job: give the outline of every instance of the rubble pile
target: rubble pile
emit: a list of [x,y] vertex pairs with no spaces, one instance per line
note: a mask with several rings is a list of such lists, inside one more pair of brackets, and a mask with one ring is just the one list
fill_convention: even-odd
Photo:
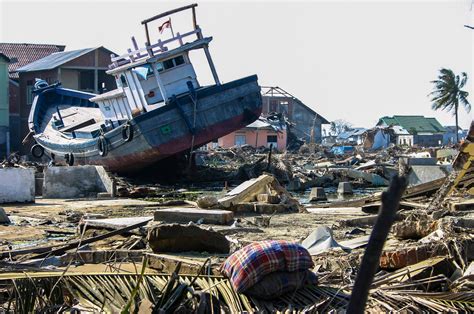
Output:
[[[467,141],[460,147],[456,159],[447,164],[444,158],[433,158],[437,153],[392,147],[382,152],[367,153],[361,150],[339,155],[322,146],[304,144],[297,152],[280,154],[268,149],[257,150],[249,147],[216,150],[197,156],[197,167],[185,176],[198,178],[189,185],[147,183],[143,180],[112,176],[118,191],[117,196],[62,200],[36,198],[35,204],[2,204],[0,211],[0,234],[4,236],[0,244],[0,309],[7,311],[135,311],[151,312],[220,311],[228,312],[283,311],[344,311],[354,306],[352,295],[360,295],[358,288],[363,279],[368,290],[366,308],[368,312],[407,311],[473,311],[474,224],[473,175],[473,142]],[[303,250],[309,259],[305,267],[289,267],[294,259],[290,249],[273,252],[277,262],[270,267],[256,257],[258,247],[282,242]],[[238,290],[236,278],[249,265],[271,271],[258,271],[246,289]],[[388,200],[394,210],[391,223],[381,228],[380,224],[389,221],[383,217]],[[407,186],[394,198],[393,182],[400,180],[399,173]],[[389,186],[387,192],[360,194],[360,190],[371,189]],[[198,189],[199,183],[213,179],[215,184],[209,189]],[[442,177],[433,175],[433,169],[444,169],[448,172]],[[302,202],[301,190],[310,195],[311,202]],[[368,258],[374,266],[372,275],[365,269]],[[385,244],[374,250],[372,237]],[[205,177],[220,170],[220,176]],[[330,193],[338,193],[338,199],[333,199]]]

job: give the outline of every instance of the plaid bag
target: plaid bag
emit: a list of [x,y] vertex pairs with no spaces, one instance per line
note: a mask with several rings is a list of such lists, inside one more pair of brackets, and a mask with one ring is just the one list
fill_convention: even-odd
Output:
[[317,285],[318,279],[316,274],[309,270],[302,270],[304,271],[286,272],[275,272],[267,275],[245,292],[248,295],[262,299],[269,300],[277,298],[285,294],[294,292],[299,289],[307,285]]
[[221,267],[221,272],[229,278],[234,289],[238,293],[242,293],[251,287],[266,275],[278,271],[285,271],[290,272],[308,269],[314,267],[311,257],[306,249],[299,244],[286,241],[273,241],[269,240],[250,244],[239,250],[227,258]]

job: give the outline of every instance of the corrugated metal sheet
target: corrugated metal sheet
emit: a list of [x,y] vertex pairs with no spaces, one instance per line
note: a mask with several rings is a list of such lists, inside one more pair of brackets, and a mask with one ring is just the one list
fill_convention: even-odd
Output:
[[10,79],[18,79],[18,73],[14,71],[18,70],[17,69],[35,61],[45,57],[53,53],[63,51],[66,47],[63,45],[35,44],[21,43],[0,43],[0,52],[6,55],[11,61],[8,67]]
[[446,131],[441,124],[434,118],[427,118],[423,116],[408,116],[396,115],[392,117],[382,117],[377,125],[384,123],[387,125],[399,125],[412,134],[415,133],[443,133]]
[[51,54],[50,55],[17,69],[18,72],[27,72],[47,70],[53,69],[58,67],[62,65],[83,55],[93,51],[99,48],[95,47],[93,48],[89,48],[70,51],[58,52]]

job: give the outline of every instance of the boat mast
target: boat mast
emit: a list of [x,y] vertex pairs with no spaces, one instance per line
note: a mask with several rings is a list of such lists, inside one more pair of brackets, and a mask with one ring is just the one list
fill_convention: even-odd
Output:
[[[146,44],[148,53],[153,57],[153,50],[148,48],[150,45],[150,37],[149,33],[148,24],[149,23],[156,20],[185,10],[192,9],[193,23],[194,30],[198,30],[196,35],[199,40],[203,38],[203,36],[197,24],[196,13],[195,7],[199,6],[195,2],[195,4],[188,5],[165,12],[144,20],[140,23],[145,27],[146,38],[147,40]],[[216,85],[220,85],[220,81],[207,44],[203,48],[205,53],[208,64],[214,79]],[[158,82],[158,77],[156,73],[155,74]],[[160,83],[157,84],[160,86]]]

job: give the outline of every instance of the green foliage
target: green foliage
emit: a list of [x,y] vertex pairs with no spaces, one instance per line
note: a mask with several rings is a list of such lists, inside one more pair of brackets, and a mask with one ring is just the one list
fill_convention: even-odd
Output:
[[468,78],[466,73],[462,71],[461,75],[456,75],[452,70],[443,68],[439,72],[438,79],[430,82],[434,84],[434,89],[429,95],[431,98],[433,110],[443,110],[452,113],[456,118],[456,128],[458,128],[458,110],[461,104],[467,112],[470,112],[471,106],[467,98],[469,94],[468,92],[462,89],[465,85]]

